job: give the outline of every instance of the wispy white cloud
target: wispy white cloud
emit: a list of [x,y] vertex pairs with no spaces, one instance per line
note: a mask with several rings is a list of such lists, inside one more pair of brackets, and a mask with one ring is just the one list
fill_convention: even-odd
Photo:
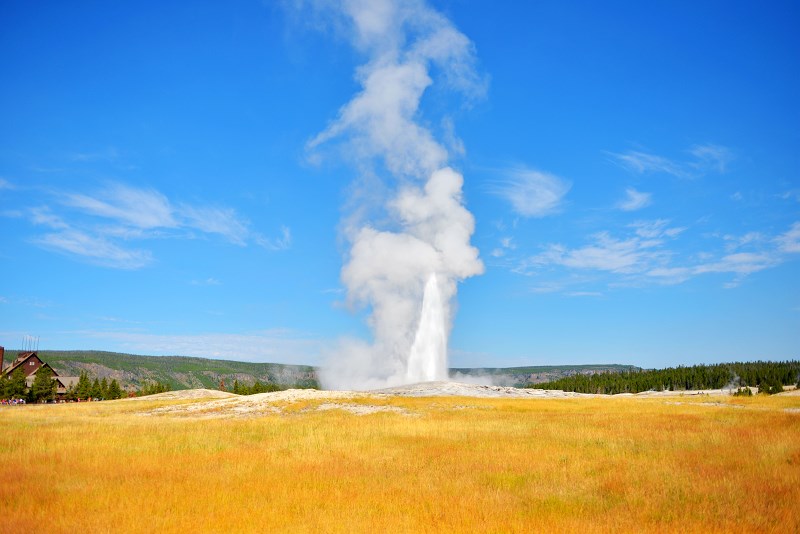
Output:
[[562,245],[550,245],[546,251],[529,259],[527,263],[532,266],[538,266],[557,265],[574,269],[598,270],[619,273],[629,274],[643,271],[660,257],[659,253],[653,251],[655,244],[646,242],[640,238],[632,237],[625,239],[618,239],[613,237],[607,232],[600,232],[591,236],[592,243],[582,247],[571,249]]
[[499,246],[492,250],[491,256],[496,258],[500,258],[506,255],[507,252],[516,249],[517,247],[513,240],[513,238],[509,236],[501,238],[499,242]]
[[68,193],[61,198],[61,202],[65,205],[95,216],[117,220],[128,225],[140,228],[176,227],[178,223],[173,216],[173,208],[167,198],[157,190],[136,188],[120,184],[114,184],[95,195]]
[[646,271],[645,276],[660,284],[667,285],[672,285],[685,282],[695,274],[691,268],[683,267],[657,267]]
[[760,232],[749,232],[741,236],[737,236],[729,234],[724,235],[723,240],[727,241],[726,250],[730,251],[734,251],[742,247],[762,242],[767,238]]
[[746,275],[766,269],[774,266],[781,262],[774,254],[764,253],[738,252],[740,253],[729,254],[722,257],[716,261],[695,266],[692,270],[693,274],[714,273],[731,273],[739,275]]
[[339,295],[344,294],[346,290],[342,287],[336,287],[334,288],[327,288],[322,290],[323,295],[324,294],[332,294]]
[[84,152],[73,151],[66,154],[67,158],[73,161],[80,162],[109,161],[113,161],[119,159],[120,153],[118,149],[114,147],[109,147],[101,150]]
[[636,211],[652,204],[652,193],[640,192],[633,188],[627,188],[625,192],[627,196],[617,204],[618,208],[624,211]]
[[[774,237],[767,236],[760,232],[749,232],[740,236],[731,235],[715,236],[722,241],[715,249],[703,250],[684,260],[671,246],[688,228],[671,226],[666,219],[638,221],[628,226],[629,234],[617,238],[607,231],[595,233],[589,237],[589,243],[580,247],[568,247],[561,244],[548,244],[542,253],[523,259],[512,270],[517,273],[529,275],[542,275],[556,268],[584,272],[605,273],[608,287],[632,285],[639,286],[650,284],[679,284],[698,276],[709,274],[727,274],[733,277],[724,283],[724,287],[733,288],[738,286],[750,275],[776,266],[789,260],[789,255],[800,253],[800,222],[794,222],[788,230]],[[559,292],[568,295],[586,281],[578,278],[568,279],[563,278],[555,282],[544,280],[538,281],[537,292]]]
[[571,188],[570,182],[552,174],[532,169],[521,169],[506,170],[506,178],[491,187],[491,192],[507,200],[511,205],[514,212],[524,217],[539,218],[559,212],[562,207],[564,198]]
[[4,190],[4,189],[8,190],[15,189],[15,186],[5,179],[1,177],[0,178],[0,190]]
[[668,174],[680,178],[696,178],[712,172],[725,173],[728,165],[734,158],[733,152],[728,148],[720,145],[710,144],[693,145],[687,152],[692,157],[679,160],[668,158],[648,152],[637,150],[630,150],[618,153],[614,152],[605,152],[611,157],[612,161],[636,174],[655,174],[659,173]]
[[776,242],[780,251],[786,253],[800,253],[800,222],[794,222],[789,230],[775,238],[775,243]]
[[203,280],[193,280],[189,283],[192,285],[201,286],[216,286],[221,284],[221,282],[213,277],[210,277]]
[[280,236],[276,238],[268,238],[260,235],[256,237],[256,243],[268,250],[277,251],[287,250],[291,247],[292,241],[292,236],[290,228],[285,226],[281,226]]
[[69,228],[69,225],[63,221],[60,217],[52,213],[51,209],[46,206],[39,206],[30,209],[30,219],[34,224],[47,226],[47,227],[60,230]]
[[622,153],[618,153],[608,152],[607,154],[612,157],[612,160],[627,169],[637,174],[656,173],[664,173],[683,178],[688,177],[687,171],[679,164],[669,159],[645,152],[632,150]]
[[695,158],[694,161],[689,161],[688,164],[702,172],[713,170],[722,174],[726,172],[728,163],[734,159],[732,151],[728,148],[720,145],[710,144],[703,144],[701,145],[695,145],[688,151]]
[[800,203],[800,189],[793,189],[784,192],[778,195],[781,199],[786,200],[792,200]]
[[273,250],[284,250],[291,245],[291,235],[288,227],[282,227],[280,238],[269,240],[250,229],[250,224],[231,208],[170,201],[165,195],[155,189],[134,187],[113,182],[101,190],[91,193],[75,192],[55,193],[58,203],[50,205],[42,205],[27,209],[27,214],[34,225],[46,227],[55,231],[32,238],[32,243],[44,248],[76,256],[97,265],[127,269],[137,269],[152,264],[153,258],[149,251],[130,246],[129,242],[157,238],[189,238],[204,234],[217,235],[234,245],[245,246],[251,242]]
[[524,261],[530,267],[554,265],[581,270],[596,270],[622,274],[634,274],[646,272],[666,264],[671,254],[662,248],[666,241],[674,238],[682,232],[682,228],[670,227],[668,220],[656,220],[654,221],[638,221],[628,226],[634,230],[633,234],[621,239],[614,237],[607,231],[599,232],[590,236],[590,243],[582,247],[571,248],[558,244],[550,244],[543,252]]
[[140,321],[132,320],[118,317],[110,316],[100,316],[96,318],[102,321],[111,323],[124,324],[134,324],[138,325],[143,323]]
[[[670,221],[665,219],[658,219],[646,221],[637,221],[627,226],[633,228],[637,236],[648,239],[673,238],[685,231],[687,227],[669,227]],[[660,241],[655,244],[662,244]]]
[[153,260],[152,255],[149,251],[125,249],[99,236],[91,235],[75,229],[68,229],[61,232],[45,234],[32,240],[36,244],[44,248],[81,257],[96,265],[124,269],[138,269],[151,264]]
[[176,210],[181,225],[199,230],[206,233],[218,234],[231,243],[241,246],[245,246],[250,233],[247,222],[243,221],[233,209],[204,206],[193,206],[186,204],[180,204]]

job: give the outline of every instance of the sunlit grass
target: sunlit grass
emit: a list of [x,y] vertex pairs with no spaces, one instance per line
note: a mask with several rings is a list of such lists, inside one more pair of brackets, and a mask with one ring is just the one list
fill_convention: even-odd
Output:
[[317,411],[318,400],[279,404],[283,414],[244,418],[207,419],[139,414],[164,406],[189,404],[185,401],[145,401],[9,408],[0,410],[1,531],[10,532],[263,532],[281,529],[296,532],[421,532],[642,531],[799,531],[800,522],[800,414],[785,410],[800,407],[800,397],[719,398],[690,396],[665,398],[522,400],[459,398],[415,398],[349,399],[340,403],[398,407],[415,416],[386,412],[357,416],[341,410]]

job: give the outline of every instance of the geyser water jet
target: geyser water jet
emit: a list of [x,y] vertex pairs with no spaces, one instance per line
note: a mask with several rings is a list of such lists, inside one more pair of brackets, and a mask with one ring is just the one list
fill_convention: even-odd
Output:
[[408,358],[406,378],[410,382],[417,382],[447,380],[448,376],[447,361],[447,329],[443,303],[436,275],[432,273],[427,281],[425,286],[420,319],[415,338]]

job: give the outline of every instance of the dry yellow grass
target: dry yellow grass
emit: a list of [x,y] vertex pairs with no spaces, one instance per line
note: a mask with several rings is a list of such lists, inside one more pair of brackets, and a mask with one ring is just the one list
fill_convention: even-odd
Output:
[[361,416],[338,410],[315,411],[319,401],[286,406],[284,413],[253,418],[204,419],[140,414],[165,405],[179,405],[187,401],[121,402],[0,409],[0,532],[93,532],[358,532],[705,531],[800,532],[800,397],[744,398],[673,397],[655,398],[524,400],[460,398],[355,399],[352,403],[401,407],[404,413],[382,412]]

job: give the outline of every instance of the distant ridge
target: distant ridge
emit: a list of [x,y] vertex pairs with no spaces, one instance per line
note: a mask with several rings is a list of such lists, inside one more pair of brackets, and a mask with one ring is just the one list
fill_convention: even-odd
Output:
[[[77,376],[84,371],[97,378],[117,379],[122,386],[131,389],[139,388],[146,382],[159,382],[169,385],[173,390],[203,388],[218,389],[221,379],[229,390],[235,381],[250,386],[256,381],[283,386],[319,388],[317,370],[313,366],[270,363],[256,363],[183,356],[151,356],[102,351],[41,350],[38,355],[62,375]],[[516,387],[555,380],[566,377],[607,372],[640,371],[640,367],[614,364],[533,366],[501,368],[452,368],[449,373],[452,379]]]

